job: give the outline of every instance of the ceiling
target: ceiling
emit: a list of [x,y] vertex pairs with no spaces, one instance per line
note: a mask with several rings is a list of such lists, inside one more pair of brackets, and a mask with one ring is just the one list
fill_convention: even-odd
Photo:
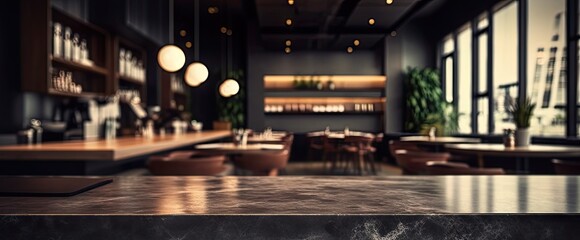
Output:
[[[386,4],[385,0],[293,0],[294,4],[290,5],[287,0],[248,0],[240,1],[220,0],[200,0],[203,11],[209,6],[219,6],[221,10],[227,9],[231,19],[231,14],[255,19],[259,28],[260,45],[269,50],[284,51],[286,40],[291,40],[292,51],[309,50],[344,50],[348,47],[353,45],[353,40],[358,39],[361,44],[354,49],[372,49],[387,35],[431,0],[393,0],[393,4]],[[176,22],[190,22],[194,0],[175,0],[175,8]],[[288,27],[285,23],[287,19],[292,19],[292,25]],[[369,24],[370,17],[376,21],[374,25]],[[222,10],[218,15],[225,14]]]
[[[368,49],[374,47],[385,35],[389,34],[400,22],[421,0],[395,0],[389,5],[383,0],[294,0],[294,4],[290,5],[287,0],[254,0],[255,8],[263,46],[268,49],[284,49],[286,40],[292,40],[292,50],[312,49],[327,50],[345,49],[353,44],[353,40],[357,39],[361,42],[357,49]],[[292,19],[292,25],[288,27],[285,23],[286,19]],[[374,25],[369,24],[370,17],[376,21]]]

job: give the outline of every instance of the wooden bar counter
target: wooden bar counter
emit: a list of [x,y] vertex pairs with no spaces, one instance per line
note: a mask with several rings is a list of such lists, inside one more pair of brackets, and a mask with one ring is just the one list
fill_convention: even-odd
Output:
[[139,137],[125,137],[109,140],[97,140],[54,142],[35,145],[16,145],[0,147],[0,175],[94,175],[113,174],[134,167],[143,166],[143,160],[149,155],[161,152],[187,147],[200,143],[218,140],[230,136],[230,131],[201,131],[203,132],[188,133],[179,135],[169,134],[162,136],[155,136],[151,138]]
[[46,143],[35,145],[22,145],[6,146],[0,147],[0,160],[85,160],[108,161],[115,161],[149,154],[204,142],[212,141],[226,137],[230,135],[230,131],[204,131],[202,132],[190,133],[178,135],[168,134],[161,136],[155,136],[151,138],[139,137],[124,137],[110,140],[78,141],[57,142],[53,143]]

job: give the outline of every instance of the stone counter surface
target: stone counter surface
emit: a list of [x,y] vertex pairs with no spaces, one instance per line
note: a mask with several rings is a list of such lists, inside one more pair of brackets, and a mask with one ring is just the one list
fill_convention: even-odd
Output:
[[72,197],[0,197],[0,237],[7,239],[237,239],[449,239],[553,239],[574,237],[580,234],[580,207],[579,196],[580,178],[575,176],[403,176],[377,178],[363,177],[116,177],[112,183]]

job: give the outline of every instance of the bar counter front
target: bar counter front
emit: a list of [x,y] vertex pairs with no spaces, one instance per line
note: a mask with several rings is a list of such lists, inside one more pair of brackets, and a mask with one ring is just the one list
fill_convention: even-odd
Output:
[[114,177],[111,183],[71,197],[0,197],[0,237],[7,239],[257,239],[572,239],[580,234],[579,176],[398,176],[394,177],[131,177]]

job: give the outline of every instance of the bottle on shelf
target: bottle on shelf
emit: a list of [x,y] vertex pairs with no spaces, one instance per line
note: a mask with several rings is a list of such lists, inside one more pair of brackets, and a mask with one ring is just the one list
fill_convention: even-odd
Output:
[[121,48],[119,51],[119,74],[122,75],[126,75],[126,61],[125,56],[126,54],[125,49]]
[[81,57],[80,41],[80,37],[78,33],[74,33],[73,35],[72,42],[72,60],[76,62],[80,62]]
[[85,62],[85,61],[89,60],[88,50],[87,46],[87,42],[86,39],[82,39],[81,41],[80,48],[80,58],[81,62]]
[[72,33],[70,28],[66,26],[64,34],[63,46],[64,54],[64,58],[67,60],[71,60],[72,58],[72,42],[71,35]]
[[56,22],[55,22],[53,26],[53,56],[58,57],[62,57],[63,53],[62,48],[63,41],[62,26],[60,23]]

